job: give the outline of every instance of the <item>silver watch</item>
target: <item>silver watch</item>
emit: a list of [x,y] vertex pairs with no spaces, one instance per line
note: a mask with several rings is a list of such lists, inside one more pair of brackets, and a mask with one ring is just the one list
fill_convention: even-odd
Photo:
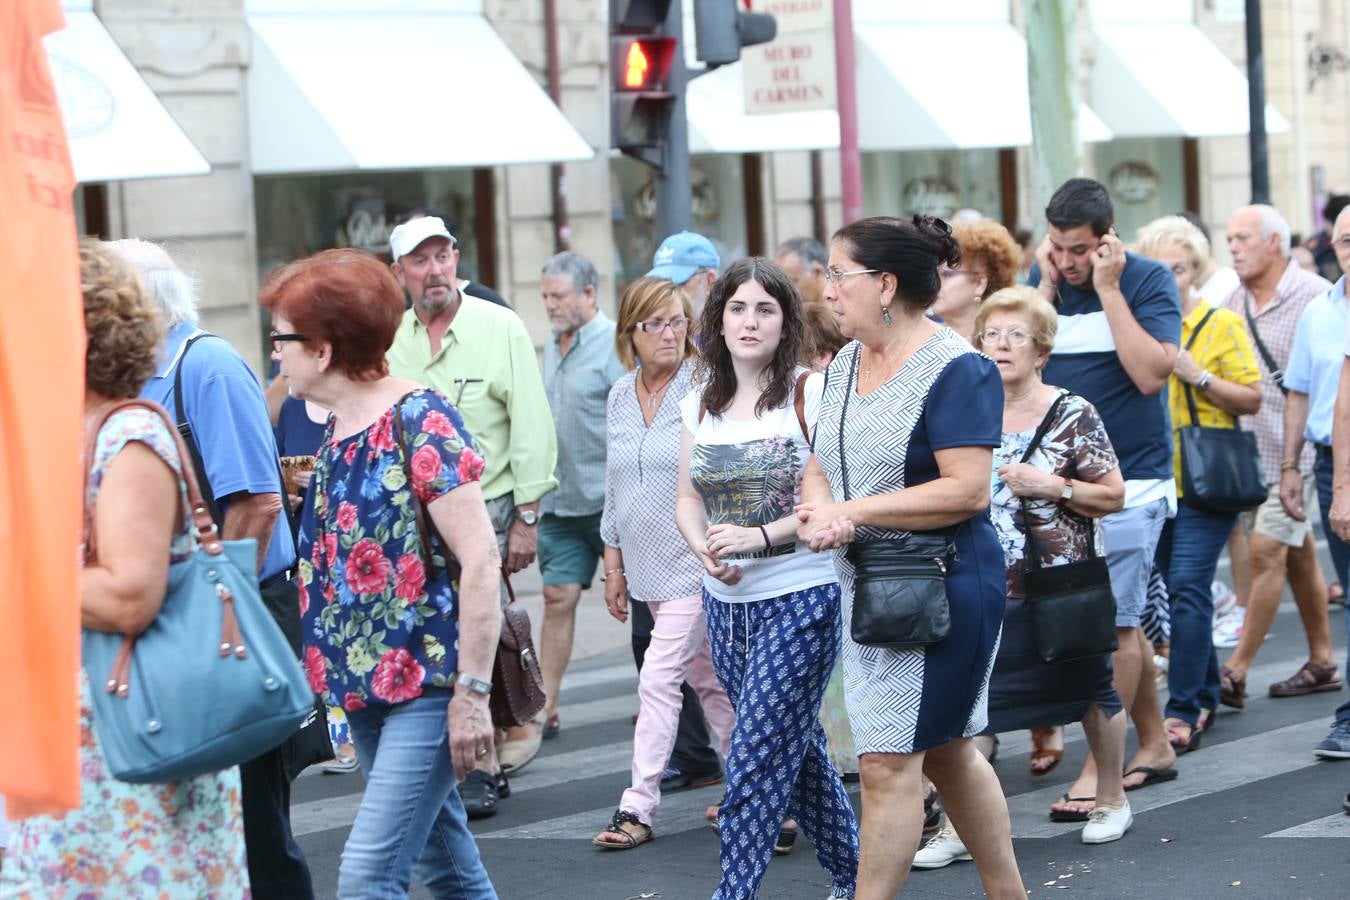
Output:
[[1073,493],[1072,480],[1066,478],[1065,483],[1060,493],[1060,503],[1066,503],[1072,500]]
[[525,526],[535,526],[539,520],[539,515],[535,510],[529,509],[522,509],[516,508],[516,516]]
[[490,696],[492,688],[491,683],[475,678],[465,672],[460,672],[455,679],[454,684],[471,692],[484,697]]

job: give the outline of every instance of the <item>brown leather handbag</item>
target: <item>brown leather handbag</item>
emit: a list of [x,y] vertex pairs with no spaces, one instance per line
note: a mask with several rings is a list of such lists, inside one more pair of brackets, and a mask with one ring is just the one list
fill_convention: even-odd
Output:
[[[489,706],[494,725],[500,729],[530,723],[545,706],[546,698],[538,657],[532,640],[530,619],[524,607],[517,601],[504,565],[500,573],[510,599],[503,610],[498,649],[494,660],[491,692]],[[434,577],[435,566],[431,543],[432,535],[440,542],[448,558],[449,546],[415,492],[410,490],[409,494],[414,508],[428,582]],[[403,454],[403,464],[410,486],[413,478],[409,466],[410,455],[404,436],[402,420],[402,399],[393,410],[392,425],[396,440]]]

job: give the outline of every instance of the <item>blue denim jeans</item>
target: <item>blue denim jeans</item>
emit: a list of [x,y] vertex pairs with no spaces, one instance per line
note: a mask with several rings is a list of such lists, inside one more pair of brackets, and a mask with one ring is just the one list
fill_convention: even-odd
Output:
[[[1333,455],[1330,447],[1316,445],[1316,455],[1314,472],[1322,525],[1337,578],[1344,589],[1350,582],[1347,573],[1350,568],[1350,545],[1340,539],[1330,527],[1330,511],[1333,499]],[[1345,672],[1350,672],[1350,613],[1343,616],[1347,633],[1347,658]],[[1336,710],[1337,722],[1350,720],[1350,699]]]
[[1168,676],[1169,697],[1165,715],[1183,720],[1194,726],[1202,709],[1213,711],[1218,708],[1220,697],[1219,669],[1212,636],[1213,602],[1211,587],[1219,557],[1236,522],[1236,514],[1207,511],[1191,505],[1183,497],[1179,501],[1176,516],[1165,523],[1157,552],[1157,564],[1167,584],[1171,619],[1171,646]]
[[496,900],[497,896],[479,856],[459,794],[448,743],[447,710],[452,691],[428,688],[421,697],[389,707],[372,707],[347,712],[359,763],[368,784],[340,860],[337,896],[341,900],[405,900],[415,864],[419,880],[435,898],[463,898],[467,900]]

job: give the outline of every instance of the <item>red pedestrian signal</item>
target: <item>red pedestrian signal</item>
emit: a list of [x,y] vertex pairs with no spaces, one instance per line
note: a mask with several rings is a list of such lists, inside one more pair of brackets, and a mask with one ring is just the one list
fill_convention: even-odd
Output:
[[646,86],[646,77],[650,67],[649,59],[640,41],[633,41],[626,56],[624,86],[633,89],[640,89]]
[[613,58],[616,89],[623,91],[659,92],[665,90],[673,56],[677,49],[677,40],[672,37],[646,35],[639,37],[615,37]]

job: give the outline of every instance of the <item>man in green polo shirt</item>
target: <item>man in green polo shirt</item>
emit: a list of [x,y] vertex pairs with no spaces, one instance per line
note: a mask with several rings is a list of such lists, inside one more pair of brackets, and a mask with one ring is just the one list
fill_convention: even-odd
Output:
[[[456,241],[439,217],[426,216],[399,225],[390,235],[393,273],[412,301],[387,355],[391,374],[427,385],[445,395],[461,413],[475,445],[486,461],[480,484],[496,531],[507,573],[514,574],[535,561],[539,499],[558,486],[554,474],[557,453],[555,432],[533,342],[516,312],[459,290]],[[459,787],[471,819],[493,815],[504,780],[494,751]]]

